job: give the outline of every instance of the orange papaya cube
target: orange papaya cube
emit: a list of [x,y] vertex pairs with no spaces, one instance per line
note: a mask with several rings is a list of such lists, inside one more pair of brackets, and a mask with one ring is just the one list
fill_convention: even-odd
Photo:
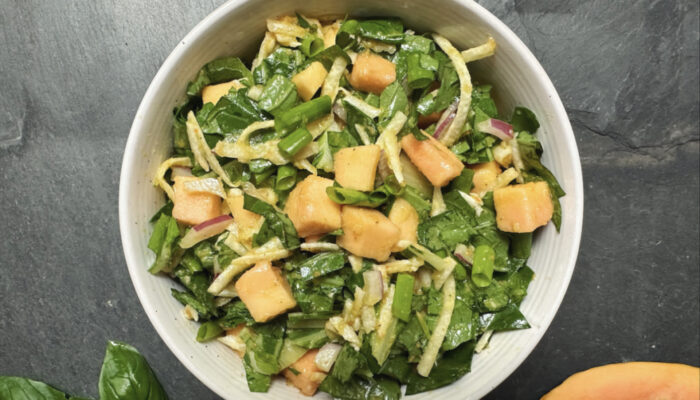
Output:
[[392,221],[377,210],[352,206],[344,206],[342,212],[342,224],[343,234],[337,238],[336,243],[343,248],[355,255],[374,259],[380,262],[385,261],[389,258],[392,249],[400,239],[400,230]]
[[187,191],[184,186],[186,181],[198,179],[194,177],[179,176],[174,178],[174,183],[173,187],[174,193],[172,216],[179,222],[190,225],[197,225],[221,215],[221,199],[216,195],[205,192],[201,192]]
[[341,149],[334,154],[334,163],[335,179],[342,187],[363,191],[370,191],[374,189],[374,185],[377,167],[380,158],[381,150],[378,145],[361,146],[349,147]]
[[565,380],[562,384],[543,396],[540,400],[581,400],[604,399],[627,400],[654,400],[661,399],[688,400],[700,398],[700,369],[689,365],[657,362],[629,362],[601,366],[577,373]]
[[252,268],[247,271],[236,281],[235,286],[236,291],[256,322],[265,322],[295,307],[296,303],[291,291],[289,284],[279,268],[272,267],[270,261],[263,261],[258,263]]
[[490,161],[490,162],[472,165],[468,167],[474,171],[474,175],[472,181],[473,184],[472,193],[480,193],[490,186],[489,185],[496,181],[497,177],[501,173],[501,169],[499,165],[496,161]]
[[299,96],[305,101],[309,101],[322,85],[327,75],[327,72],[322,63],[315,61],[308,66],[307,68],[293,76],[291,80],[296,85]]
[[465,165],[445,146],[431,136],[426,134],[426,140],[419,141],[411,134],[404,136],[401,141],[402,148],[414,165],[423,173],[433,186],[442,187],[448,184],[451,180],[460,175]]
[[546,182],[540,181],[508,186],[495,190],[493,198],[496,212],[496,219],[498,228],[502,231],[506,232],[521,233],[532,232],[537,228],[546,224],[552,218],[553,212],[553,205],[551,199],[549,187]]
[[373,53],[367,51],[358,55],[353,65],[352,73],[350,75],[349,82],[355,89],[366,92],[370,92],[378,95],[390,84],[396,80],[396,69],[395,64]]
[[[416,210],[409,202],[402,198],[397,198],[392,207],[388,215],[389,220],[397,226],[400,231],[399,240],[406,240],[410,242],[415,243],[417,239],[417,229],[419,222],[419,216]],[[394,248],[394,252],[400,249]]]
[[286,378],[288,383],[298,388],[302,394],[309,396],[313,396],[319,386],[327,375],[315,365],[315,358],[319,350],[313,349],[308,351],[298,360],[282,372]]
[[216,104],[220,98],[228,94],[231,88],[239,89],[245,86],[237,80],[226,82],[214,85],[209,85],[204,87],[202,91],[202,104],[211,103]]
[[327,196],[326,188],[333,185],[332,180],[314,175],[310,175],[296,185],[296,186],[290,193],[285,206],[285,211],[294,225],[300,237],[305,237],[328,233],[341,227],[341,206],[333,201]]

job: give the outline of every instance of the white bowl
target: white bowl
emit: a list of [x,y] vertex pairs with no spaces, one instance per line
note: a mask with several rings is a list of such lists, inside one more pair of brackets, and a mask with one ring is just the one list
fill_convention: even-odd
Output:
[[537,134],[545,149],[543,163],[551,169],[567,193],[562,202],[563,219],[560,234],[550,224],[538,233],[529,263],[536,275],[521,309],[532,325],[531,329],[496,334],[487,350],[475,356],[471,373],[452,385],[410,398],[475,399],[482,397],[504,380],[532,351],[550,324],[566,292],[577,258],[583,219],[583,190],[581,168],[575,139],[564,108],[549,78],[539,63],[518,37],[493,15],[473,1],[448,0],[402,1],[349,0],[345,1],[307,0],[303,1],[283,0],[273,2],[234,0],[223,5],[204,19],[183,39],[166,60],[149,87],[136,114],[127,143],[121,171],[119,205],[121,237],[130,275],[140,300],[150,320],[163,340],[184,365],[209,388],[226,399],[262,398],[271,399],[306,398],[280,380],[276,381],[267,394],[252,394],[248,391],[241,362],[233,352],[220,343],[200,344],[195,341],[197,325],[181,317],[181,306],[170,294],[170,288],[176,286],[170,278],[153,276],[146,271],[155,257],[146,246],[151,230],[149,219],[163,203],[164,195],[150,183],[158,165],[170,155],[172,108],[182,101],[187,83],[205,63],[215,58],[228,55],[251,56],[256,50],[265,31],[265,18],[299,11],[311,15],[395,16],[403,19],[406,26],[418,31],[436,31],[447,37],[457,48],[464,49],[483,42],[490,34],[498,42],[498,49],[495,56],[469,66],[480,80],[494,84],[500,109],[508,114],[515,104],[527,106],[535,112],[542,125]]

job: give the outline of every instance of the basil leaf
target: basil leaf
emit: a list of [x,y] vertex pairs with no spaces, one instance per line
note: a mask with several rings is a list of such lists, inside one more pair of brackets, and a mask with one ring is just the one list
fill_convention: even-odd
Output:
[[419,375],[414,370],[407,380],[406,395],[411,395],[439,388],[450,384],[456,381],[470,371],[472,358],[474,353],[475,341],[470,341],[449,352],[445,352],[442,357],[437,360],[428,377],[423,377]]
[[109,341],[101,370],[98,389],[101,400],[121,400],[125,399],[144,400],[151,400],[168,399],[167,395],[143,356],[133,347],[127,344],[115,341]]
[[345,256],[343,252],[327,252],[321,253],[307,259],[298,266],[299,273],[302,280],[308,280],[320,277],[342,268],[345,264]]
[[271,113],[273,116],[287,110],[295,105],[297,101],[297,92],[296,85],[289,79],[281,75],[274,75],[265,85],[262,93],[258,101],[260,108]]
[[[0,398],[10,400],[65,400],[71,398],[66,394],[44,383],[25,378],[18,377],[0,376]],[[74,397],[72,399],[78,399]]]
[[286,248],[291,249],[299,246],[299,238],[293,224],[287,215],[278,211],[271,205],[248,194],[244,194],[244,209],[263,216],[265,220],[258,232],[253,236],[253,246],[259,247],[274,237],[278,237],[282,242]]
[[403,27],[403,23],[397,19],[375,19],[373,20],[366,20],[360,21],[357,25],[357,33],[362,37],[392,44],[398,44],[402,42],[404,38]]

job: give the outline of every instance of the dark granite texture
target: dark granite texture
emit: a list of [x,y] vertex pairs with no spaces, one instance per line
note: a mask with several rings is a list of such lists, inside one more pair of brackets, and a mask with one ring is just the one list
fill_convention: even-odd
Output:
[[[106,339],[121,339],[139,348],[148,359],[173,399],[216,398],[172,356],[145,316],[127,274],[119,237],[117,215],[118,178],[123,149],[136,107],[161,63],[181,37],[222,1],[94,1],[52,2],[0,0],[0,229],[0,305],[0,375],[19,375],[44,380],[73,394],[94,396]],[[542,63],[558,89],[575,129],[584,171],[586,211],[582,244],[577,268],[560,311],[536,350],[488,399],[526,399],[538,397],[576,371],[605,363],[635,360],[667,361],[699,364],[699,248],[698,1],[583,1],[489,0],[480,2],[501,18],[525,41]]]

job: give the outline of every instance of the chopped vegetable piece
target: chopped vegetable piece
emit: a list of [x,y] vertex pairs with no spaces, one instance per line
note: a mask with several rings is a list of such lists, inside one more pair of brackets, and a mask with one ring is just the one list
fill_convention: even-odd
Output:
[[210,85],[203,88],[202,93],[202,104],[211,103],[216,105],[219,99],[229,93],[229,91],[233,88],[237,90],[246,87],[238,80],[234,80],[222,83],[214,85]]
[[326,95],[300,104],[282,113],[275,118],[274,125],[276,130],[280,135],[285,136],[295,129],[330,113],[331,109],[331,101],[330,97]]
[[185,182],[198,179],[193,177],[176,177],[174,187],[174,204],[172,214],[175,219],[182,223],[190,225],[197,225],[217,217],[221,214],[221,199],[216,195],[204,192],[190,192],[185,189]]
[[471,278],[475,285],[479,287],[486,287],[491,284],[494,266],[495,254],[493,248],[487,245],[480,245],[475,248],[473,259],[473,265],[472,267]]
[[464,168],[464,166],[457,156],[441,143],[430,136],[426,134],[426,140],[419,141],[412,135],[405,135],[401,141],[401,146],[410,159],[434,186],[441,187],[445,186],[453,179],[458,176]]
[[305,101],[309,101],[322,85],[327,76],[327,72],[322,63],[315,61],[308,66],[307,68],[295,75],[292,79],[297,88],[300,97]]
[[491,162],[469,166],[474,172],[472,179],[473,187],[471,191],[473,193],[481,193],[493,183],[501,172],[501,169],[499,165],[496,161],[489,161]]
[[553,207],[549,187],[547,183],[543,181],[529,183],[509,186],[495,190],[493,196],[496,213],[496,221],[499,229],[505,232],[521,233],[532,232],[538,227],[546,225],[552,217],[553,213]]
[[447,331],[454,307],[456,294],[455,283],[454,278],[450,277],[445,283],[442,290],[442,307],[437,322],[419,363],[417,367],[418,374],[422,376],[427,377],[436,361],[438,353]]
[[361,91],[373,93],[378,95],[390,84],[396,80],[396,67],[394,63],[368,51],[358,55],[353,64],[353,68],[349,80],[350,84],[356,89]]
[[313,140],[311,133],[304,127],[301,127],[283,138],[278,144],[280,153],[286,157],[291,158],[299,152],[303,148]]
[[[416,210],[409,202],[402,198],[397,198],[393,204],[388,217],[400,230],[399,240],[404,240],[412,243],[416,243],[417,233],[417,229],[419,222],[419,216]],[[397,246],[392,251],[398,251]]]
[[405,273],[401,273],[397,275],[394,297],[392,305],[392,311],[395,316],[404,322],[408,322],[410,317],[414,283],[415,281],[413,276]]
[[299,389],[301,393],[307,396],[313,396],[318,387],[325,378],[326,374],[316,366],[315,359],[319,349],[308,350],[300,359],[295,362],[288,368],[283,371],[283,373],[289,383]]
[[393,247],[398,241],[400,236],[400,232],[399,228],[380,212],[375,210],[352,206],[344,206],[342,212],[342,224],[343,234],[337,240],[337,244],[354,254],[363,257],[372,258],[381,262],[387,260]]
[[344,187],[361,191],[371,191],[374,187],[375,176],[380,156],[380,147],[376,145],[368,145],[343,148],[334,154],[334,162],[335,180]]
[[333,186],[333,180],[311,175],[297,184],[290,194],[285,207],[285,212],[287,213],[300,237],[306,237],[314,235],[324,234],[335,230],[341,228],[341,207],[330,199],[326,193],[326,188]]
[[279,268],[272,267],[269,261],[264,261],[259,263],[253,268],[244,273],[237,281],[235,285],[236,290],[239,296],[250,312],[256,322],[264,322],[295,307],[296,303],[287,280],[283,277]]

